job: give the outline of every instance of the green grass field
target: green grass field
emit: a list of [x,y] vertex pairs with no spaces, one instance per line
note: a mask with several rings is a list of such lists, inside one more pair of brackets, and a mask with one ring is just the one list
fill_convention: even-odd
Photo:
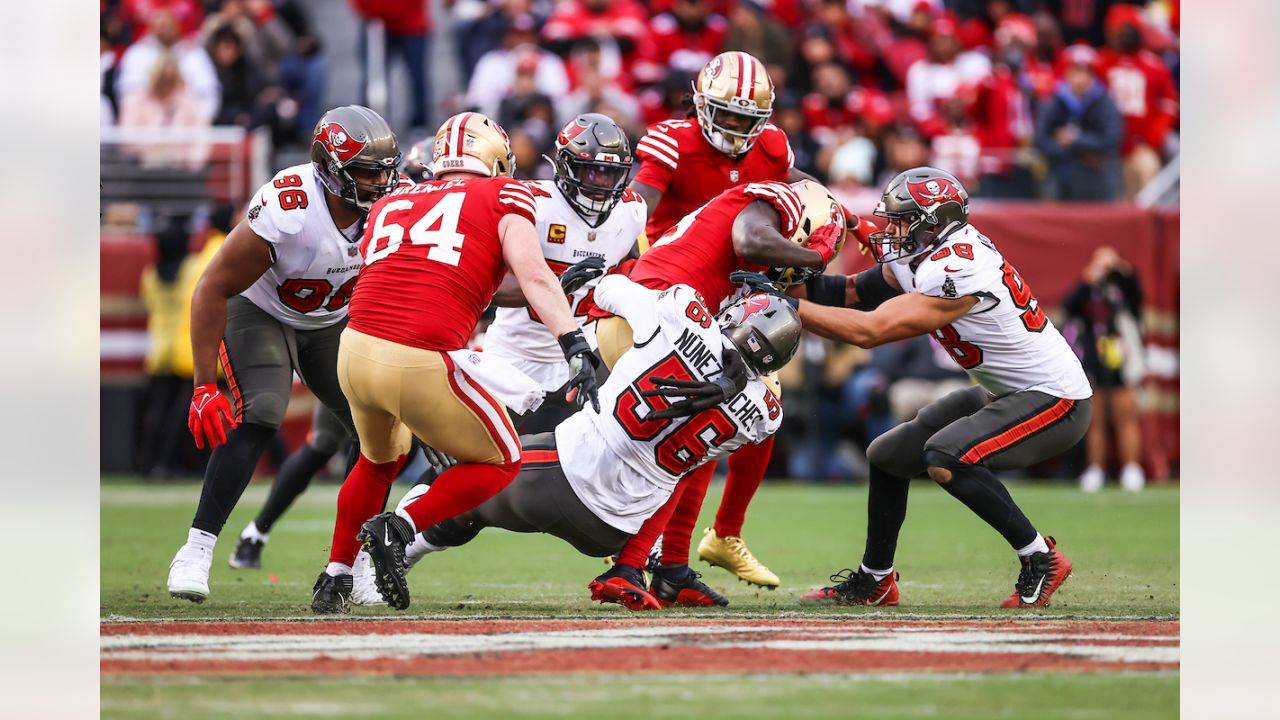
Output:
[[[653,676],[612,684],[607,676],[489,679],[265,680],[221,678],[204,681],[104,676],[102,687],[103,717],[154,718],[287,717],[338,714],[388,718],[428,712],[434,717],[596,717],[617,712],[657,716],[730,717],[844,716],[977,718],[1018,717],[1032,711],[1040,718],[1174,717],[1177,711],[1178,678],[1174,673],[1102,675],[1038,674],[972,677],[783,676],[685,677]],[[733,615],[821,614],[1009,617],[994,606],[1011,591],[1018,565],[1005,542],[931,482],[916,482],[898,553],[903,605],[887,609],[804,607],[797,596],[825,582],[829,573],[859,562],[865,522],[865,487],[767,484],[753,503],[745,534],[751,549],[784,580],[779,591],[753,590],[720,570],[696,565],[709,583],[729,596]],[[336,488],[328,484],[311,489],[272,532],[260,571],[234,571],[225,564],[239,530],[253,517],[266,493],[265,482],[252,486],[231,519],[217,548],[209,600],[200,606],[168,597],[165,587],[168,562],[183,541],[199,494],[199,484],[148,485],[110,478],[101,485],[101,618],[309,618],[309,590],[327,559]],[[1076,567],[1045,616],[1177,618],[1179,591],[1179,509],[1177,488],[1154,488],[1137,496],[1113,490],[1085,496],[1069,485],[1013,484],[1012,494],[1042,531],[1055,536]],[[414,604],[405,615],[512,617],[625,617],[625,609],[591,603],[584,585],[605,567],[600,560],[583,557],[555,538],[489,530],[467,546],[425,559],[410,575]],[[708,524],[719,500],[719,488],[711,489],[701,526]],[[402,615],[386,608],[356,608],[357,616]],[[713,617],[724,610],[682,610],[682,614]],[[1064,705],[1046,706],[1045,697],[1064,698]]]

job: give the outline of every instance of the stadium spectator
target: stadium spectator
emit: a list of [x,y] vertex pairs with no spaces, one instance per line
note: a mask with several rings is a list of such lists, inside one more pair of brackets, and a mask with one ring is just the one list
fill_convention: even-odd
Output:
[[535,19],[535,25],[540,26],[547,20],[553,8],[552,0],[455,0],[451,12],[454,22],[452,33],[461,68],[461,86],[469,86],[477,64],[484,55],[503,46],[504,34],[516,18],[527,15]]
[[1024,151],[1032,144],[1035,125],[1033,103],[1036,98],[1034,71],[1039,63],[1032,52],[1036,37],[1034,24],[1025,15],[1005,14],[994,34],[995,42],[992,73],[977,86],[971,112],[982,151],[980,167],[981,181],[978,189],[982,197],[1030,199],[1036,195],[1037,184],[1030,168],[1031,160]]
[[119,98],[145,91],[153,78],[154,71],[163,56],[171,58],[180,73],[182,84],[208,117],[212,117],[218,110],[220,90],[215,69],[207,53],[201,45],[180,36],[178,21],[169,7],[160,7],[147,15],[148,29],[146,34],[126,50],[120,61],[116,82],[116,90]]
[[794,52],[791,32],[769,15],[769,0],[738,0],[727,17],[728,29],[722,48],[726,51],[734,50],[745,52],[759,59],[768,67],[777,87],[785,87],[791,74]]
[[931,148],[929,165],[947,169],[968,186],[977,189],[982,153],[982,145],[976,128],[968,112],[968,105],[971,92],[959,96],[939,99],[936,103],[938,110],[929,126],[935,131],[930,139]]
[[888,44],[890,37],[887,26],[874,14],[865,14],[859,19],[850,14],[848,4],[843,0],[820,0],[814,10],[813,23],[828,29],[838,57],[842,65],[850,71],[857,84],[869,87],[877,86],[880,82],[883,67],[881,56],[884,46]]
[[[161,56],[154,67],[147,86],[129,92],[122,98],[119,122],[120,127],[155,129],[205,127],[209,125],[213,116],[201,98],[187,86],[180,72],[178,61],[170,56]],[[136,146],[131,150],[140,156],[144,164],[150,166],[163,166],[181,162],[191,169],[201,168],[208,156],[209,148],[206,144],[188,142],[164,144],[154,142]]]
[[560,4],[542,28],[541,35],[545,47],[566,57],[585,39],[593,40],[604,57],[606,77],[629,88],[633,68],[639,49],[647,42],[649,34],[648,18],[643,7],[634,0],[569,0]]
[[231,28],[241,39],[241,53],[253,67],[254,71],[266,82],[275,82],[279,79],[281,58],[289,50],[292,38],[288,27],[276,16],[271,3],[266,0],[222,0],[218,11],[207,16],[201,30],[202,43],[211,48],[213,35],[222,28]]
[[305,3],[293,0],[284,0],[274,6],[277,17],[289,30],[292,39],[288,51],[281,59],[280,85],[289,98],[297,104],[295,128],[297,133],[289,141],[309,143],[312,130],[325,110],[328,75],[328,62],[319,39],[312,30],[312,23]]
[[569,93],[569,81],[563,61],[556,55],[540,48],[537,44],[537,29],[535,19],[527,14],[512,19],[503,36],[503,47],[491,51],[481,58],[476,67],[466,94],[466,105],[495,118],[502,100],[513,91],[517,75],[522,70],[532,72],[535,91],[552,98],[563,98]]
[[928,58],[912,65],[907,72],[906,87],[911,116],[921,127],[924,133],[931,136],[948,131],[947,120],[939,114],[939,105],[942,101],[954,98],[983,81],[991,73],[990,60],[978,51],[962,51],[955,22],[946,17],[935,20],[930,27]]
[[213,120],[215,125],[238,125],[244,127],[252,127],[259,124],[258,97],[264,86],[264,80],[257,68],[245,55],[242,35],[229,24],[217,27],[208,36],[207,47],[216,69],[220,85],[222,89],[220,107]]
[[639,97],[644,125],[648,125],[671,119],[684,119],[692,106],[691,88],[695,74],[676,69],[668,69],[661,82],[642,91]]
[[570,56],[570,67],[575,89],[564,101],[558,111],[558,123],[562,123],[581,113],[598,112],[616,119],[629,134],[638,135],[643,133],[645,127],[639,124],[640,110],[639,100],[625,89],[616,75],[611,75],[600,45],[593,39],[580,40]]
[[1120,484],[1125,490],[1138,491],[1145,486],[1145,474],[1141,465],[1141,436],[1136,390],[1144,375],[1143,344],[1140,323],[1142,303],[1141,285],[1132,267],[1110,246],[1097,249],[1083,272],[1081,282],[1064,301],[1063,309],[1068,318],[1063,334],[1076,351],[1093,387],[1095,409],[1086,439],[1088,467],[1080,478],[1080,487],[1087,492],[1095,492],[1104,485],[1108,454],[1107,447],[1108,426],[1114,431],[1116,442],[1115,455],[1121,465]]
[[658,15],[650,23],[650,39],[648,47],[643,50],[635,65],[636,81],[642,85],[659,81],[670,67],[695,75],[715,55],[721,53],[728,30],[727,22],[723,16],[711,12],[708,0],[673,0],[669,12]]
[[1110,201],[1118,198],[1121,190],[1119,154],[1124,127],[1124,121],[1115,103],[1096,76],[1097,53],[1087,45],[1074,45],[1066,50],[1064,77],[1053,97],[1043,106],[1037,125],[1036,146],[1049,160],[1049,195],[1057,199],[1073,201]]
[[784,89],[776,93],[772,123],[785,132],[795,157],[794,167],[825,182],[825,176],[817,166],[817,157],[821,148],[808,128],[806,119],[799,100],[795,94]]
[[1169,69],[1157,55],[1143,46],[1146,27],[1138,8],[1130,5],[1115,5],[1106,14],[1107,45],[1099,54],[1099,73],[1125,120],[1125,130],[1121,152],[1123,157],[1124,197],[1130,199],[1155,176],[1161,166],[1166,144],[1177,117],[1177,95]]
[[369,73],[367,51],[367,28],[372,22],[381,22],[385,36],[386,60],[389,66],[392,56],[398,56],[403,62],[409,79],[411,102],[408,122],[411,128],[420,129],[430,127],[430,92],[427,62],[430,50],[431,21],[426,0],[351,0],[352,7],[365,22],[365,31],[359,34],[359,43],[362,74],[361,104],[368,105],[367,93]]

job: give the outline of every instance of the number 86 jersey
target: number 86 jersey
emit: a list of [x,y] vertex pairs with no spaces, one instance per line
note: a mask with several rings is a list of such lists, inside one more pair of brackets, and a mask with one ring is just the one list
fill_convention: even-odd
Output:
[[1078,359],[1039,305],[1029,285],[995,247],[992,242],[969,224],[953,233],[915,265],[894,263],[889,266],[904,290],[941,298],[976,297],[978,301],[965,315],[931,334],[953,359],[991,393],[997,396],[1033,389],[1059,398],[1080,399],[1091,397],[1092,391]]

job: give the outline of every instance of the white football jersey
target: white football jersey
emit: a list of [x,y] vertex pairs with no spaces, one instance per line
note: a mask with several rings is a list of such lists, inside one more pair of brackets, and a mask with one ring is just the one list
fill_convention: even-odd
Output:
[[776,432],[782,420],[782,407],[776,395],[759,379],[752,377],[744,391],[727,402],[690,418],[650,420],[648,415],[669,406],[663,397],[645,397],[640,392],[654,388],[651,376],[702,381],[722,374],[721,353],[728,341],[696,292],[687,285],[676,285],[664,291],[649,290],[617,274],[603,278],[596,290],[596,301],[602,309],[625,318],[632,328],[635,346],[622,355],[599,391],[600,413],[588,406],[556,427],[556,436],[560,466],[581,501],[607,524],[632,534],[667,501],[680,478],[706,461],[721,458],[746,443],[759,442]]
[[996,396],[1033,389],[1059,398],[1084,399],[1093,395],[1079,360],[1042,310],[1030,287],[987,237],[968,224],[952,234],[925,257],[913,271],[910,263],[892,263],[891,270],[904,290],[942,298],[974,296],[979,300],[967,314],[933,333],[933,337],[970,376]]
[[313,330],[331,326],[344,319],[361,263],[359,248],[362,226],[360,221],[345,229],[337,228],[328,208],[324,189],[310,162],[282,170],[256,193],[247,213],[247,221],[251,229],[270,244],[272,265],[256,282],[240,294],[281,322],[299,330]]
[[[646,220],[646,203],[637,193],[628,190],[599,228],[591,228],[573,209],[552,180],[529,182],[536,204],[536,228],[547,263],[558,276],[575,263],[592,256],[603,258],[606,270],[610,270],[626,258],[644,228]],[[518,308],[497,308],[495,321],[488,329],[485,340],[485,351],[503,358],[534,379],[547,391],[559,389],[570,379],[569,369],[557,340],[545,327],[531,307]],[[586,284],[569,297],[569,306],[580,323],[585,320],[597,280]]]

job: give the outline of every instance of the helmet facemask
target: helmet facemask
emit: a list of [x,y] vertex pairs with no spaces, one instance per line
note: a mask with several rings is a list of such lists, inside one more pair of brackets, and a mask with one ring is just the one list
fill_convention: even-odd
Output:
[[729,102],[719,100],[701,92],[697,92],[695,87],[694,103],[702,132],[707,141],[719,151],[732,156],[738,156],[749,151],[763,131],[772,114],[772,108],[762,108],[747,100],[737,98]]
[[579,215],[592,227],[597,227],[605,221],[624,193],[630,170],[630,163],[576,157],[565,147],[556,152],[554,161],[556,186]]
[[[376,201],[399,187],[399,173],[398,169],[401,159],[398,154],[395,158],[379,161],[368,161],[357,159],[350,162],[335,173],[342,183],[341,192],[337,193],[347,204],[367,213]],[[386,177],[382,183],[376,180],[378,176]],[[357,171],[353,176],[352,170]]]

